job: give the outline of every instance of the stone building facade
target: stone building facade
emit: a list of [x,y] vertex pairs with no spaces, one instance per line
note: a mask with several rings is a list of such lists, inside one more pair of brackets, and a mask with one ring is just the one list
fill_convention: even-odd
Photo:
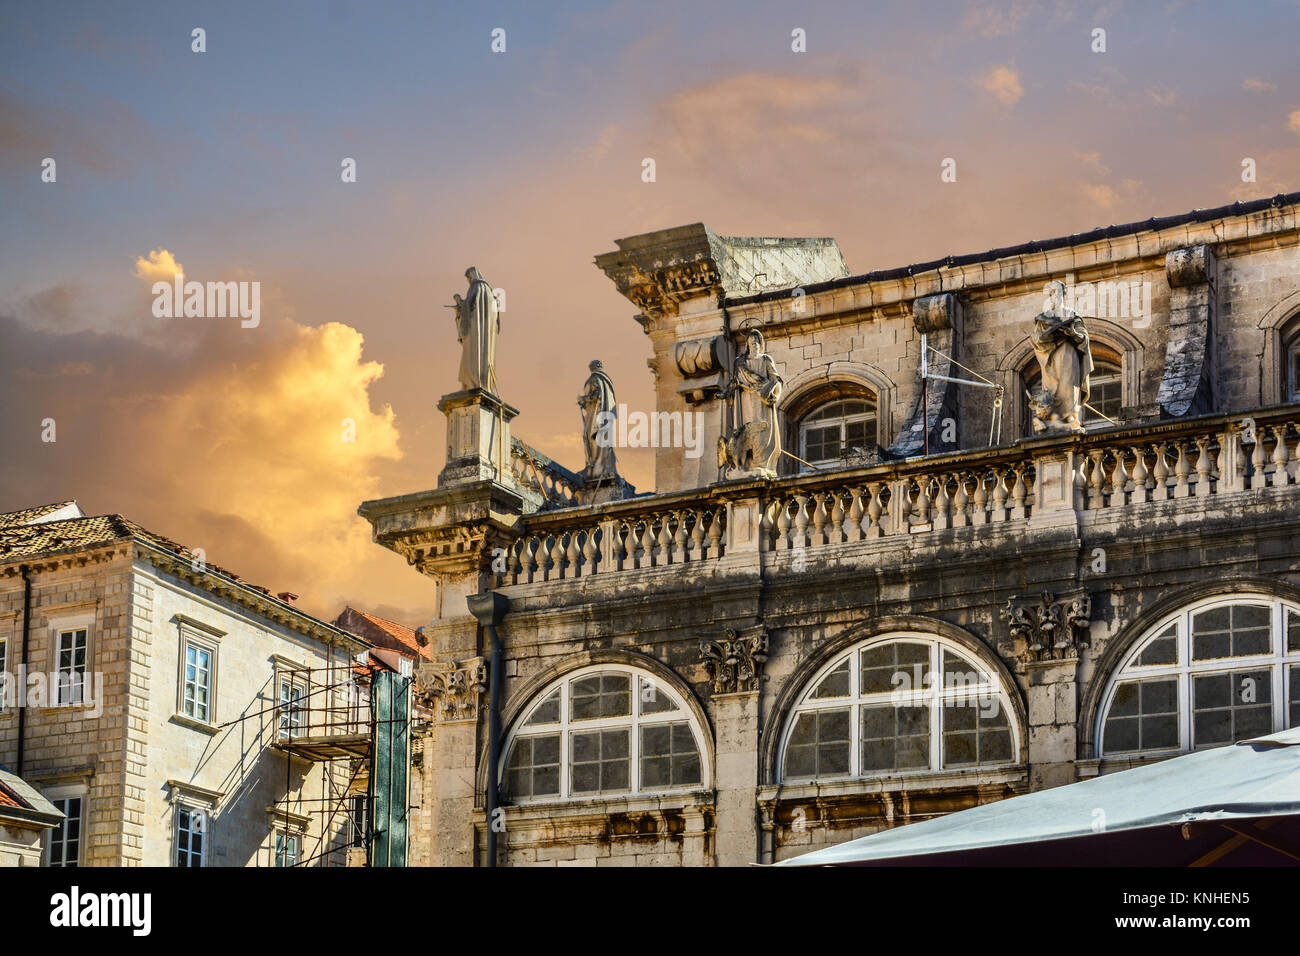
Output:
[[[437,620],[424,628],[434,658],[422,685],[437,691],[424,745],[424,795],[415,826],[416,857],[433,865],[483,865],[493,829],[498,865],[738,865],[771,861],[938,814],[1300,724],[1300,193],[886,271],[851,276],[832,240],[730,239],[697,224],[627,239],[595,261],[630,302],[650,342],[660,425],[699,412],[706,454],[691,459],[669,441],[657,449],[654,493],[594,502],[575,477],[509,434],[517,411],[504,396],[470,390],[447,395],[448,465],[436,489],[362,504],[378,543],[402,554],[437,587]],[[1090,334],[1093,372],[1083,428],[1037,434],[1030,426],[1041,372],[1030,334],[1049,280],[1063,281]],[[731,373],[749,330],[757,329],[782,381],[776,412],[785,450],[773,474],[720,480],[717,457]],[[490,659],[493,632],[500,636],[500,809],[490,815]],[[507,598],[505,613],[477,619],[466,598],[492,591]]]
[[59,866],[266,866],[307,863],[344,865],[344,853],[318,855],[349,840],[346,808],[331,816],[333,796],[344,791],[348,774],[338,762],[315,762],[289,746],[323,732],[312,724],[312,708],[321,711],[323,698],[305,699],[309,690],[346,680],[364,641],[293,608],[288,593],[279,598],[203,561],[204,557],[116,515],[85,517],[73,502],[0,516],[0,671],[7,677],[0,715],[0,763],[16,770],[65,815],[45,836],[43,862]]

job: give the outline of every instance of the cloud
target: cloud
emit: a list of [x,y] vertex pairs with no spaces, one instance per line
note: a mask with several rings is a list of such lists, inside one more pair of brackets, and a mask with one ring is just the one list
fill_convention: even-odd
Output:
[[1002,65],[991,68],[980,80],[980,84],[984,90],[992,95],[1005,105],[1013,105],[1022,98],[1024,90],[1020,80],[1020,75],[1013,65]]
[[175,260],[174,255],[164,247],[149,252],[147,257],[140,257],[136,259],[134,275],[151,284],[156,281],[171,281],[176,274],[185,272],[183,266]]
[[1294,132],[1300,133],[1300,110],[1295,110],[1290,113],[1288,117],[1288,128]]
[[1244,80],[1242,85],[1243,89],[1253,92],[1270,92],[1277,89],[1276,84],[1256,78],[1251,77]]
[[1177,96],[1176,91],[1165,87],[1155,86],[1147,88],[1146,92],[1149,99],[1158,106],[1168,106],[1172,105],[1176,102]]
[[[396,573],[405,563],[372,543],[367,523],[355,514],[359,501],[384,494],[379,477],[384,466],[403,457],[394,409],[372,405],[371,390],[385,373],[381,363],[364,358],[362,333],[337,321],[314,327],[283,319],[267,321],[255,332],[231,323],[195,320],[196,346],[180,356],[116,333],[69,333],[32,329],[0,316],[0,336],[8,345],[0,359],[0,377],[23,382],[0,426],[0,440],[28,465],[0,464],[0,507],[18,507],[61,498],[76,498],[93,513],[120,512],[159,533],[205,551],[209,561],[275,590],[288,589],[302,595],[302,606],[324,617],[336,613],[340,597],[363,604],[368,589],[378,587],[389,601],[406,599],[414,609],[430,598],[428,584],[416,575]],[[56,419],[58,442],[43,445],[36,424],[47,416]],[[46,477],[38,486],[31,480],[31,466]]]
[[1008,6],[999,7],[991,6],[973,6],[967,9],[962,22],[962,33],[976,33],[985,38],[992,38],[1006,36],[1016,33],[1024,21],[1034,9],[1036,4],[1027,0],[1016,0]]

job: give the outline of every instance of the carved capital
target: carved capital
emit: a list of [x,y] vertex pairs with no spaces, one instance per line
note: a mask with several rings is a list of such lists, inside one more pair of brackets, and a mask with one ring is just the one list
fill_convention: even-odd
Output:
[[700,658],[705,664],[711,680],[714,694],[718,694],[757,690],[761,669],[767,658],[768,637],[765,629],[760,626],[741,632],[730,628],[723,639],[717,640],[706,640],[701,643]]
[[1091,597],[1081,589],[1058,596],[1046,591],[1033,598],[1012,597],[1001,611],[1001,618],[1007,622],[1011,646],[1005,649],[1023,662],[1071,659],[1077,657],[1080,649],[1089,647],[1089,631],[1091,619]]
[[427,663],[417,668],[415,685],[417,693],[430,699],[435,705],[435,720],[443,721],[472,719],[477,716],[479,698],[487,690],[487,665],[482,657],[477,657],[461,662],[452,660]]

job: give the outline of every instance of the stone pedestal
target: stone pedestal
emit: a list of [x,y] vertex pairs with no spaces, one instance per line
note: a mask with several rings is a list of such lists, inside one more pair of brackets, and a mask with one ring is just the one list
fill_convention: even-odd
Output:
[[1034,455],[1035,480],[1033,494],[1033,510],[1029,520],[1030,527],[1055,526],[1077,527],[1077,512],[1084,509],[1083,490],[1085,483],[1081,468],[1083,457],[1074,450],[1060,451],[1046,449]]
[[604,503],[623,500],[631,497],[635,490],[626,480],[619,476],[614,476],[596,479],[583,479],[583,483],[574,496],[578,504],[587,505]]
[[490,392],[480,389],[470,389],[445,395],[437,405],[447,418],[447,462],[438,479],[438,488],[485,480],[495,480],[504,484],[509,473],[511,452],[510,422],[519,412]]

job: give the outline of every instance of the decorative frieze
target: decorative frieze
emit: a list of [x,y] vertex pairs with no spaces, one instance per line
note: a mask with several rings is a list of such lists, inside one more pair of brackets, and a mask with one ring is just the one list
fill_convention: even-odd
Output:
[[1058,596],[1046,591],[1035,598],[1011,598],[1001,612],[1002,619],[1008,623],[1010,637],[1015,645],[1011,652],[1025,662],[1076,658],[1080,649],[1089,647],[1089,631],[1091,619],[1091,597],[1081,589]]
[[436,706],[434,719],[444,721],[472,719],[476,717],[479,698],[487,690],[487,665],[481,656],[461,662],[453,660],[426,663],[417,669],[415,683],[417,694],[424,695],[433,701]]
[[711,680],[713,692],[719,694],[752,691],[757,690],[760,673],[768,653],[768,637],[765,629],[760,626],[741,632],[729,628],[724,638],[717,640],[706,640],[701,643],[700,658],[705,664]]

